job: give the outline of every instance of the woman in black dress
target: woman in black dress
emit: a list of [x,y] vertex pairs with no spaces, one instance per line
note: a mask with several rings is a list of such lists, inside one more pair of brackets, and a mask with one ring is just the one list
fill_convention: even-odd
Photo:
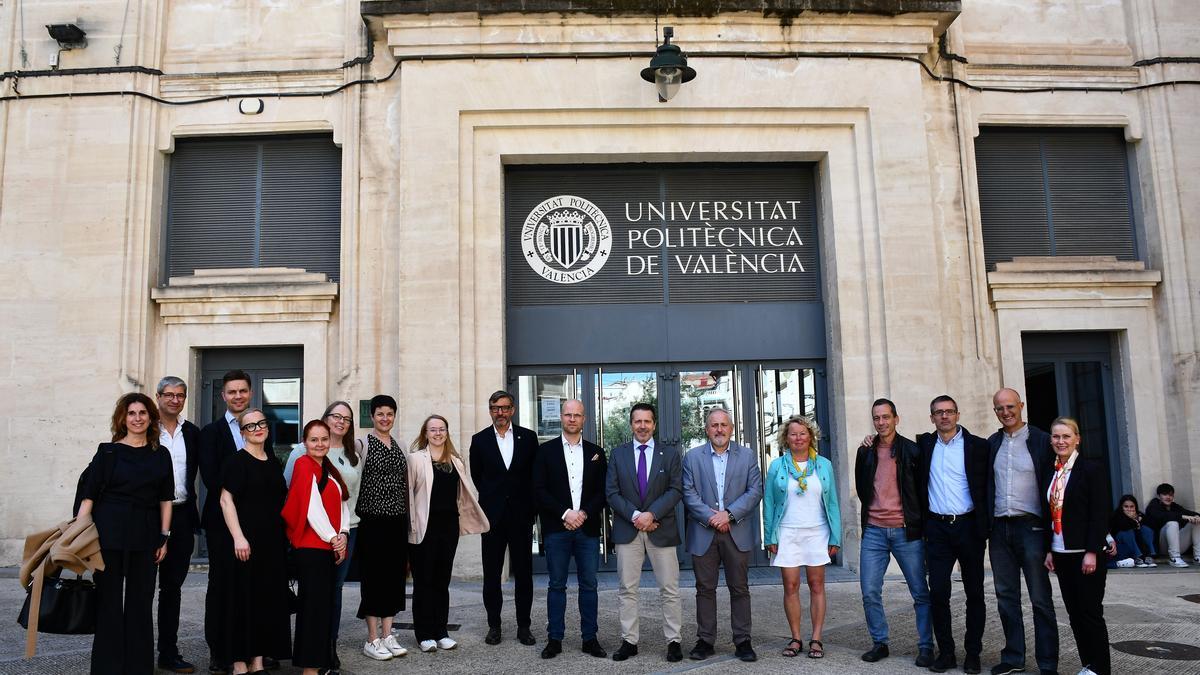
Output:
[[408,510],[407,460],[404,452],[390,434],[395,420],[396,402],[391,396],[377,395],[371,399],[370,406],[373,428],[366,436],[366,442],[358,447],[362,459],[362,473],[356,510],[360,518],[356,555],[359,559],[361,600],[357,616],[366,620],[368,636],[362,652],[373,660],[386,660],[408,654],[391,633],[392,620],[395,614],[405,608],[407,553],[406,545],[409,531]]
[[233,674],[264,673],[263,656],[286,660],[291,654],[287,572],[287,546],[285,524],[281,515],[287,492],[281,464],[264,446],[268,433],[268,421],[260,410],[250,407],[238,419],[245,442],[245,450],[231,455],[222,466],[221,509],[233,543],[234,555],[230,582],[229,613],[226,624],[227,652],[233,659]]
[[1110,675],[1111,669],[1108,634],[1103,609],[1106,580],[1106,568],[1102,561],[1105,554],[1109,497],[1105,482],[1106,471],[1098,461],[1082,457],[1079,453],[1080,437],[1078,423],[1071,418],[1059,417],[1052,424],[1050,430],[1051,445],[1055,454],[1054,475],[1042,505],[1051,516],[1051,546],[1045,560],[1045,567],[1056,574],[1083,667],[1080,673],[1090,675]]
[[165,555],[174,498],[174,473],[169,453],[158,447],[158,411],[153,401],[142,393],[130,393],[119,398],[111,419],[112,443],[101,443],[89,467],[78,517],[92,516],[98,532],[105,569],[95,575],[98,611],[91,660],[91,674],[147,675],[154,672],[152,609],[157,564]]

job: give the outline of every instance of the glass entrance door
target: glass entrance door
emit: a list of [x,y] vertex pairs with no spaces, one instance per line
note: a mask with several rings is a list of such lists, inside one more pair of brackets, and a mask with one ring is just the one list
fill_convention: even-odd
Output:
[[[815,415],[825,429],[824,378],[822,363],[741,363],[606,365],[514,369],[510,374],[510,389],[517,397],[517,424],[535,430],[542,443],[561,434],[559,411],[563,402],[574,397],[584,401],[587,415],[583,436],[610,451],[633,438],[628,417],[633,404],[647,401],[658,410],[657,443],[684,453],[707,442],[704,420],[708,411],[718,406],[731,411],[736,441],[757,451],[760,469],[763,473],[780,453],[777,438],[780,427],[791,415]],[[615,546],[611,540],[611,514],[605,511],[601,542],[601,570],[616,570]],[[762,546],[761,517],[755,525],[758,534],[752,565],[766,565],[770,563]],[[545,571],[540,528],[535,533],[535,571]],[[682,567],[690,567],[692,560],[681,545],[678,553]],[[819,447],[828,458],[833,444],[827,439]],[[683,528],[685,514],[681,503],[677,508],[677,519]]]

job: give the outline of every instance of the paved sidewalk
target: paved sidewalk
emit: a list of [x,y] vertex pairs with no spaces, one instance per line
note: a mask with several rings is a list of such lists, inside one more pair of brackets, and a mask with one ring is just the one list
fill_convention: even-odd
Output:
[[[354,617],[358,599],[357,584],[347,585],[340,652],[346,675],[403,673],[530,674],[691,672],[695,675],[792,671],[883,674],[926,671],[911,665],[916,652],[912,604],[901,578],[888,578],[883,596],[891,626],[892,656],[879,664],[864,664],[858,656],[871,646],[864,622],[858,585],[852,574],[841,569],[830,575],[842,580],[827,585],[829,607],[824,638],[825,660],[787,659],[779,654],[789,637],[782,609],[782,588],[771,582],[775,570],[762,570],[752,591],[754,614],[754,644],[761,659],[749,665],[733,659],[729,642],[727,596],[718,594],[721,635],[717,656],[702,662],[667,663],[664,659],[665,643],[660,631],[657,596],[649,589],[643,589],[641,654],[621,664],[579,654],[579,637],[570,631],[577,623],[573,588],[568,588],[568,634],[562,655],[548,662],[538,658],[545,634],[539,627],[537,648],[517,644],[512,623],[511,584],[506,589],[506,630],[504,643],[494,647],[483,644],[486,622],[477,582],[454,582],[451,591],[451,620],[463,626],[450,634],[462,644],[456,651],[424,655],[414,650],[405,658],[387,662],[372,662],[359,652],[365,629]],[[1112,641],[1156,640],[1200,647],[1200,604],[1179,597],[1200,592],[1200,567],[1178,570],[1161,567],[1154,570],[1125,570],[1110,572],[1105,610]],[[91,636],[40,636],[38,657],[23,661],[24,632],[14,621],[24,597],[11,569],[0,570],[0,616],[10,617],[0,624],[0,674],[50,673],[61,675],[87,672]],[[203,602],[206,574],[195,570],[185,585],[180,635],[183,654],[206,673],[207,653],[202,636]],[[1200,660],[1161,660],[1112,650],[1115,673],[1200,673]],[[600,595],[600,641],[611,654],[620,643],[615,582],[610,574],[602,580]],[[1054,581],[1062,650],[1059,669],[1066,675],[1080,669],[1066,615]],[[990,590],[983,658],[984,671],[998,660],[1002,633]],[[684,588],[684,652],[694,643],[694,594]],[[534,627],[545,626],[545,579],[540,576],[534,604]],[[953,604],[960,662],[963,615],[961,590],[956,588]],[[1030,613],[1027,606],[1028,666],[1035,671]],[[802,588],[805,639],[809,637],[806,590]],[[398,638],[412,650],[412,632],[403,630]],[[285,665],[280,673],[300,672]]]

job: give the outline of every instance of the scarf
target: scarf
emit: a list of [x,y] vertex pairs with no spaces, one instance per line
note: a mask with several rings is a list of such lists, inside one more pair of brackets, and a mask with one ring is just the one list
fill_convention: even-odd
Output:
[[803,471],[800,469],[799,464],[789,450],[785,450],[788,454],[788,460],[786,464],[789,475],[797,481],[798,485],[798,494],[802,495],[806,492],[807,486],[807,477],[815,472],[815,459],[818,453],[814,447],[810,447],[806,461],[807,463]]
[[1049,502],[1054,534],[1062,535],[1062,523],[1063,499],[1066,485],[1078,455],[1078,451],[1073,451],[1065,462],[1057,458],[1055,464],[1055,475],[1050,489]]

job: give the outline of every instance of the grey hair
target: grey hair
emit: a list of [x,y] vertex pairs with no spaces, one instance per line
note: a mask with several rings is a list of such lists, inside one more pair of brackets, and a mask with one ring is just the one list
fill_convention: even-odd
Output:
[[712,415],[716,412],[721,412],[725,414],[732,424],[733,418],[729,410],[721,406],[714,406],[706,411],[704,419],[706,427],[709,423]]
[[185,395],[187,392],[187,383],[182,379],[175,376],[165,376],[158,382],[156,390],[157,395],[161,395],[167,387],[183,386]]

